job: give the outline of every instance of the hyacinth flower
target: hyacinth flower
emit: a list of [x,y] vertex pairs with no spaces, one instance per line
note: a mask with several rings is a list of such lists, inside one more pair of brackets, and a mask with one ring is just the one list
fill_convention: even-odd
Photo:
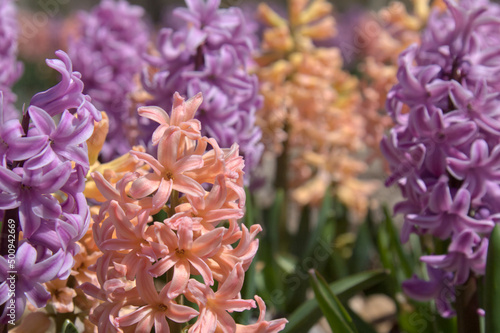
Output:
[[101,151],[101,156],[104,161],[108,161],[123,154],[127,153],[135,142],[128,137],[137,120],[134,104],[131,99],[131,94],[138,89],[139,77],[143,63],[142,55],[146,52],[146,48],[149,40],[149,31],[144,19],[144,11],[142,7],[130,5],[126,0],[104,0],[88,13],[80,13],[77,20],[79,28],[78,32],[69,40],[68,51],[76,70],[82,73],[82,79],[85,85],[85,92],[91,96],[94,103],[99,109],[105,111],[110,119],[109,124],[110,128],[107,141]]
[[363,98],[360,110],[366,122],[364,141],[373,153],[369,158],[372,159],[381,157],[379,143],[386,132],[392,125],[392,121],[385,111],[385,106],[387,94],[393,85],[397,83],[398,55],[411,44],[416,43],[420,40],[420,32],[424,27],[431,8],[438,8],[440,1],[414,0],[411,7],[411,11],[407,11],[405,4],[395,1],[375,13],[363,13],[353,31],[354,36],[349,39],[341,36],[348,32],[340,31],[340,38],[337,42],[347,61],[359,61],[360,81],[360,88]]
[[[465,288],[467,293],[474,295],[475,280],[485,272],[486,255],[489,235],[500,215],[497,204],[500,182],[498,166],[500,136],[498,115],[491,111],[498,108],[498,80],[500,52],[498,37],[500,26],[497,16],[500,10],[499,5],[486,1],[446,1],[447,10],[435,9],[430,14],[427,26],[423,31],[420,45],[412,45],[402,53],[399,59],[398,82],[388,94],[386,107],[396,125],[381,143],[381,149],[388,161],[392,172],[386,183],[390,185],[397,182],[405,199],[395,206],[395,212],[405,216],[401,237],[402,241],[408,241],[410,234],[429,235],[449,242],[447,252],[434,254],[432,249],[420,259],[427,264],[431,281],[420,280],[416,277],[405,283],[402,288],[412,297],[419,300],[436,299],[441,315],[448,317],[455,315],[454,300],[464,296],[465,292],[439,297],[439,293],[430,290],[437,276],[446,276],[452,287]],[[466,330],[475,331],[478,324],[473,312],[457,314],[472,324]]]
[[[12,300],[5,282],[1,288],[2,313],[1,318],[2,324],[19,319],[23,313],[27,300],[36,307],[44,307],[51,295],[42,284],[55,279],[66,279],[70,275],[75,256],[79,251],[77,241],[83,237],[88,228],[90,220],[89,208],[83,193],[86,173],[89,169],[86,140],[92,135],[94,121],[101,120],[101,115],[92,104],[89,97],[82,92],[83,86],[79,73],[73,71],[71,62],[67,54],[57,50],[58,59],[47,60],[47,64],[61,74],[61,81],[55,86],[34,96],[24,114],[22,121],[5,119],[1,110],[1,136],[4,144],[2,151],[2,163],[0,167],[0,207],[2,211],[3,223],[2,235],[8,234],[8,221],[15,220],[14,248],[18,245],[14,264],[6,259],[11,243],[6,241],[1,243],[2,276],[16,279],[16,293]],[[16,318],[6,317],[6,302],[16,301]]]
[[0,1],[0,65],[2,69],[2,73],[0,76],[0,91],[2,92],[3,114],[4,121],[20,118],[20,114],[16,109],[14,105],[18,97],[11,91],[12,87],[23,73],[23,64],[17,60],[19,28],[17,18],[17,9],[13,1],[8,0]]
[[[260,161],[263,146],[260,142],[261,131],[255,124],[255,115],[262,102],[258,89],[257,76],[248,74],[253,48],[253,38],[252,31],[247,29],[247,24],[241,9],[234,7],[219,10],[220,0],[188,0],[186,8],[176,8],[172,14],[182,21],[183,25],[177,29],[163,28],[159,33],[156,45],[157,51],[146,57],[148,68],[143,71],[142,82],[144,90],[154,97],[146,102],[169,111],[173,106],[171,96],[177,91],[189,97],[194,97],[200,90],[205,98],[196,117],[203,126],[202,134],[215,139],[221,148],[228,148],[234,143],[238,144],[245,159],[245,170],[253,171]],[[144,132],[150,134],[151,130]]]
[[288,20],[280,16],[263,2],[258,9],[259,18],[268,26],[264,31],[261,52],[257,58],[260,90],[264,97],[264,104],[258,113],[258,123],[263,129],[263,139],[267,150],[278,159],[277,166],[276,184],[280,187],[291,191],[292,198],[300,205],[315,204],[323,198],[331,183],[335,184],[335,194],[348,206],[361,215],[365,213],[367,206],[367,196],[373,188],[373,184],[363,183],[356,179],[357,175],[365,169],[364,163],[352,156],[363,148],[364,122],[358,111],[361,102],[356,78],[343,70],[340,49],[336,47],[317,47],[314,43],[332,37],[335,33],[335,22],[332,16],[332,4],[322,0],[306,1],[288,0],[289,14]]
[[[242,311],[257,307],[254,300],[241,299],[240,294],[245,274],[256,253],[258,246],[257,234],[263,229],[257,224],[248,229],[236,221],[243,216],[244,204],[243,176],[244,160],[238,153],[238,146],[220,149],[216,140],[203,137],[199,122],[193,118],[202,101],[202,95],[198,94],[186,101],[176,92],[170,117],[162,108],[149,106],[138,109],[140,114],[158,123],[151,144],[157,148],[157,159],[145,152],[131,151],[130,155],[143,162],[116,182],[101,175],[96,171],[92,173],[96,187],[107,200],[101,204],[99,212],[94,215],[93,234],[96,245],[102,253],[95,264],[96,280],[82,284],[81,289],[100,303],[91,312],[90,319],[100,332],[118,332],[123,331],[148,332],[153,328],[158,332],[179,332],[184,329],[190,332],[278,332],[284,328],[286,319],[266,321],[264,303],[256,296],[262,311],[258,323],[251,325],[237,325],[229,313]],[[184,304],[186,299],[197,306]],[[150,171],[144,172],[144,166],[149,166]]]

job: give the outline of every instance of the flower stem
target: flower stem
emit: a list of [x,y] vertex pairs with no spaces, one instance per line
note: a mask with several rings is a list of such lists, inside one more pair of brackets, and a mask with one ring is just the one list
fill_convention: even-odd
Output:
[[480,332],[480,324],[478,312],[479,306],[477,287],[477,279],[475,276],[471,275],[467,282],[463,285],[456,287],[457,300],[456,301],[457,321],[458,333],[473,333]]

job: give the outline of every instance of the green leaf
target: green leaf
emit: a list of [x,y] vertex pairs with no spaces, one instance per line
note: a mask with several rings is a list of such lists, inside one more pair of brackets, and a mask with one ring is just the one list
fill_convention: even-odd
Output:
[[[358,292],[373,286],[385,280],[389,276],[384,270],[376,270],[356,274],[332,283],[329,286],[332,292],[341,300],[345,300]],[[302,304],[300,307],[289,316],[286,318],[290,321],[282,332],[285,333],[295,332],[300,333],[306,332],[320,319],[322,314],[319,310],[319,305],[316,299],[311,299]]]
[[353,333],[357,332],[356,328],[353,323],[352,319],[344,307],[335,295],[330,289],[326,281],[315,271],[313,270],[309,272],[311,285],[314,291],[318,303],[321,310],[328,322],[333,332],[338,332]]
[[255,224],[255,208],[253,202],[253,198],[248,188],[246,186],[245,188],[246,200],[244,222],[249,229],[251,225]]
[[485,318],[485,332],[500,332],[500,262],[500,226],[497,224],[494,228],[490,236],[487,257],[484,294],[484,308],[486,313]]
[[[280,235],[281,237],[279,224],[284,205],[284,191],[278,190],[276,194],[276,199],[271,208],[264,213],[264,230],[261,237],[257,260],[263,262],[263,268],[258,273],[256,277],[259,293],[265,296],[273,298],[273,295],[283,293],[283,282],[282,278],[283,274],[274,257],[279,253]],[[285,304],[280,303],[275,305],[280,311]]]
[[314,250],[317,246],[319,240],[325,237],[324,229],[326,222],[327,224],[328,219],[332,217],[333,213],[332,207],[333,201],[330,191],[326,191],[318,216],[316,225],[313,231],[309,235],[306,251],[303,252],[304,254],[303,258],[309,257],[313,254]]
[[385,221],[386,231],[389,236],[390,240],[391,248],[393,253],[395,252],[399,261],[399,266],[404,273],[405,279],[410,277],[413,273],[412,264],[411,266],[411,261],[403,250],[400,238],[394,226],[391,215],[387,206],[384,206],[383,208],[386,219]]
[[61,333],[78,333],[78,330],[70,320],[66,319],[63,324],[61,331]]

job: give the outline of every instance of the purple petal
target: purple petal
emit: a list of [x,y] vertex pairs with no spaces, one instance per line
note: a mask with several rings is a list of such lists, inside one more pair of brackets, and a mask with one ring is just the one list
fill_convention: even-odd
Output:
[[56,128],[55,122],[49,114],[42,109],[38,107],[31,105],[28,109],[29,114],[31,119],[35,126],[41,133],[45,135],[50,136],[55,132]]
[[25,290],[25,293],[29,301],[34,305],[39,308],[41,308],[45,306],[50,298],[51,298],[50,294],[41,284],[37,283],[36,282],[30,290]]

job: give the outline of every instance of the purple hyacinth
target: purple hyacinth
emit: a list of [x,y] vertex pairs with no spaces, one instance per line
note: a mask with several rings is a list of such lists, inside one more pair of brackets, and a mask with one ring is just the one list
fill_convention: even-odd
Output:
[[255,113],[262,103],[262,99],[258,92],[257,76],[248,74],[247,65],[251,59],[253,38],[247,27],[242,11],[238,8],[219,9],[220,0],[186,0],[188,8],[177,8],[173,14],[185,22],[185,26],[176,30],[165,28],[160,31],[157,44],[159,55],[146,57],[154,71],[143,71],[142,79],[145,90],[155,98],[149,104],[161,106],[164,110],[171,110],[172,102],[171,96],[177,91],[188,97],[192,97],[201,91],[203,95],[203,102],[196,116],[202,122],[203,134],[215,138],[221,147],[229,147],[235,142],[239,144],[240,150],[245,157],[246,170],[252,170],[259,162],[264,146],[260,143],[261,131],[255,124]]
[[22,62],[17,61],[17,43],[19,31],[17,17],[17,10],[13,1],[7,0],[2,0],[0,3],[0,69],[0,90],[3,96],[4,119],[5,121],[19,118],[19,114],[14,105],[17,99],[16,95],[12,92],[11,88],[22,74],[23,70]]
[[[22,124],[18,119],[3,121],[3,110],[0,110],[0,137],[2,141],[0,152],[2,159],[0,167],[0,210],[3,222],[0,263],[2,282],[11,276],[16,286],[15,296],[9,292],[8,281],[0,284],[0,305],[3,312],[0,318],[1,324],[10,321],[13,317],[7,317],[7,306],[15,301],[17,319],[22,315],[27,299],[38,308],[44,306],[50,295],[41,284],[57,278],[62,279],[68,278],[74,262],[73,258],[80,250],[76,243],[87,231],[90,221],[89,207],[83,194],[86,176],[89,170],[88,152],[86,142],[92,134],[95,121],[99,121],[101,116],[87,95],[83,94],[83,84],[80,78],[80,73],[73,71],[71,61],[66,53],[57,51],[58,59],[47,60],[48,65],[61,73],[61,80],[57,85],[34,96],[23,117]],[[7,242],[7,226],[11,220],[15,220],[15,236],[12,242]],[[11,253],[18,241],[18,234],[22,230],[23,238],[15,254]]]
[[[453,285],[465,284],[471,275],[484,275],[489,234],[500,217],[500,154],[500,79],[500,6],[485,0],[465,0],[458,3],[446,1],[447,11],[436,10],[431,14],[427,28],[423,31],[421,45],[412,45],[400,55],[397,77],[399,81],[388,94],[387,109],[396,125],[382,141],[381,148],[390,165],[392,173],[385,184],[399,184],[405,200],[396,205],[395,212],[404,214],[405,218],[401,236],[402,241],[407,241],[411,233],[432,235],[440,239],[450,241],[447,252],[422,256],[421,261],[427,263],[429,275],[436,276],[446,275]],[[410,296],[419,300],[436,298],[431,289],[422,288],[420,292],[416,285],[431,284],[415,277],[403,286]],[[442,315],[448,316],[453,313],[441,302],[439,307]]]
[[76,40],[70,41],[68,52],[73,62],[75,69],[82,73],[82,79],[85,85],[85,92],[91,96],[94,103],[98,108],[107,112],[110,127],[107,141],[102,150],[102,159],[107,160],[126,153],[130,150],[131,146],[127,138],[127,132],[136,120],[136,113],[129,95],[136,90],[143,63],[142,56],[146,51],[149,35],[148,27],[143,20],[144,10],[140,7],[131,5],[126,1],[104,0],[89,13],[81,13],[79,17],[80,29],[79,35]]

